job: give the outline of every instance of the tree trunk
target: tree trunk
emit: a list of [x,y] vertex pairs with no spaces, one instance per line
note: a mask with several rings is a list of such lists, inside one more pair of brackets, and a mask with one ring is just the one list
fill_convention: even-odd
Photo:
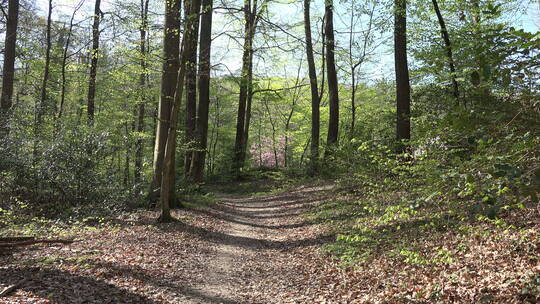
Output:
[[9,0],[8,15],[6,25],[5,43],[2,88],[0,99],[0,140],[9,134],[12,105],[13,87],[15,72],[14,68],[16,53],[16,46],[17,30],[19,7],[19,0]]
[[199,63],[199,70],[198,74],[199,80],[198,86],[199,90],[199,101],[196,126],[197,150],[193,153],[192,166],[192,176],[195,182],[202,182],[204,177],[204,173],[208,132],[208,122],[210,99],[210,77],[211,67],[210,63],[212,23],[213,5],[213,0],[203,0],[202,5],[202,10],[200,30]]
[[197,103],[197,45],[198,39],[199,17],[201,0],[193,0],[191,4],[193,7],[190,14],[185,6],[185,15],[189,22],[193,22],[194,31],[191,44],[194,46],[186,56],[188,56],[188,60],[186,64],[186,77],[185,81],[186,91],[186,106],[185,129],[185,140],[188,147],[185,153],[184,162],[184,173],[187,179],[191,179],[191,175],[190,173],[196,125]]
[[38,108],[37,116],[36,131],[36,135],[40,132],[42,121],[45,114],[49,106],[48,103],[47,89],[47,85],[49,77],[50,65],[51,41],[51,28],[52,18],[51,20],[52,12],[52,0],[48,0],[48,13],[46,29],[46,42],[45,61],[44,70],[41,89],[40,100]]
[[64,48],[62,57],[61,78],[61,91],[60,102],[59,106],[57,110],[57,119],[61,118],[63,114],[63,109],[65,101],[66,87],[66,72],[68,55],[73,29],[74,23],[74,19],[77,12],[81,7],[84,2],[85,1],[81,0],[77,5],[71,17],[65,45]]
[[141,71],[139,83],[140,85],[140,95],[141,99],[138,106],[137,137],[135,153],[134,182],[137,188],[141,181],[142,163],[144,145],[144,141],[141,134],[144,132],[144,121],[146,98],[147,61],[146,34],[148,23],[148,12],[149,0],[141,0],[141,15],[140,36],[140,63]]
[[313,51],[310,16],[310,4],[311,0],[304,0],[304,21],[306,44],[306,50],[310,83],[311,95],[311,145],[310,143],[311,157],[310,163],[311,167],[310,170],[312,174],[316,174],[318,172],[319,152],[320,124],[320,97],[318,91],[318,83],[316,70]]
[[241,164],[245,164],[246,157],[247,153],[247,147],[249,140],[249,132],[251,120],[251,115],[253,99],[254,94],[253,91],[253,49],[250,53],[249,63],[248,76],[248,85],[249,83],[247,95],[246,114],[244,130],[244,140],[242,150],[242,154]]
[[92,49],[90,55],[91,57],[90,74],[88,90],[87,102],[88,126],[94,126],[95,98],[96,84],[97,66],[99,54],[99,42],[100,32],[99,28],[101,19],[101,12],[100,8],[101,0],[96,0],[95,3],[92,31]]
[[236,137],[234,143],[234,153],[232,163],[232,169],[234,174],[238,176],[244,164],[242,160],[243,158],[242,154],[246,140],[244,136],[245,134],[246,112],[246,108],[250,83],[249,82],[249,70],[250,64],[249,60],[251,57],[250,53],[252,52],[253,42],[253,38],[252,31],[256,31],[251,23],[252,17],[251,4],[251,0],[244,0],[244,14],[245,24],[244,28],[245,32],[244,45],[244,52],[242,56],[242,70],[240,78],[240,95],[238,99],[238,111],[236,121]]
[[395,0],[394,17],[395,17],[394,40],[395,69],[396,81],[397,113],[397,127],[396,131],[398,144],[399,147],[398,152],[405,152],[407,149],[407,145],[402,141],[408,141],[410,137],[410,86],[407,56],[406,20],[406,0]]
[[439,8],[437,0],[432,0],[433,5],[436,13],[441,30],[441,34],[444,41],[446,50],[446,54],[450,70],[451,75],[451,79],[453,87],[453,94],[456,99],[459,103],[459,89],[458,84],[456,78],[456,72],[451,43],[445,22]]
[[335,64],[335,45],[333,23],[333,0],[325,0],[326,26],[325,24],[326,47],[326,59],[329,95],[329,124],[327,138],[327,148],[325,152],[325,156],[330,155],[335,148],[338,142],[339,122],[339,104],[338,87],[337,74]]
[[[197,40],[193,39],[196,30],[193,20],[188,18],[186,24],[186,29],[182,44],[182,50],[180,58],[180,66],[178,70],[178,74],[176,80],[176,88],[174,98],[174,102],[171,108],[169,121],[164,121],[167,127],[167,137],[163,162],[163,173],[161,187],[161,214],[159,220],[163,222],[171,221],[170,207],[174,201],[175,171],[176,166],[175,161],[176,135],[178,119],[178,113],[181,106],[181,97],[183,92],[188,56],[196,45]],[[196,8],[189,7],[187,12],[193,12]],[[195,1],[186,1],[186,4],[193,5]]]
[[48,81],[49,77],[50,65],[51,41],[52,8],[52,0],[48,0],[48,11],[46,29],[46,44],[45,57],[44,70],[43,75],[39,102],[36,106],[36,119],[34,127],[34,160],[36,160],[39,154],[39,140],[41,136],[41,132],[43,128],[43,119],[49,107],[48,103],[47,88]]
[[153,178],[149,194],[149,200],[150,204],[156,203],[160,192],[160,187],[162,183],[163,169],[163,161],[168,130],[168,121],[170,118],[171,108],[174,100],[177,83],[177,75],[179,68],[180,38],[179,34],[180,22],[180,12],[181,0],[167,0],[166,4],[163,53],[164,58],[162,70],[160,99],[158,106],[158,119],[155,144],[154,149],[153,172]]

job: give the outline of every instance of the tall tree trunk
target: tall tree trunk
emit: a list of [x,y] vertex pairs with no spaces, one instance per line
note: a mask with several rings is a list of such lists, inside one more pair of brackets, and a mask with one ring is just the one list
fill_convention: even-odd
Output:
[[83,6],[84,0],[81,0],[75,8],[70,20],[67,36],[62,56],[61,77],[61,93],[59,106],[57,110],[57,119],[61,118],[63,114],[63,109],[65,101],[66,89],[66,83],[67,81],[66,74],[68,55],[73,29],[75,16],[78,10]]
[[311,30],[310,9],[310,4],[311,0],[304,0],[304,24],[306,44],[306,50],[310,83],[311,95],[311,131],[310,150],[311,154],[310,167],[311,174],[315,174],[318,172],[319,152],[320,126],[320,97],[318,91],[318,83],[316,70],[313,51],[313,47]]
[[[165,151],[163,161],[163,172],[160,197],[161,197],[161,214],[159,220],[163,222],[171,221],[172,217],[170,213],[170,207],[174,201],[175,171],[176,166],[175,161],[176,135],[178,119],[178,113],[181,106],[181,97],[183,93],[184,83],[186,72],[186,64],[189,56],[198,41],[193,39],[196,29],[194,25],[193,19],[188,18],[185,26],[186,30],[182,43],[182,50],[180,58],[180,65],[176,79],[176,86],[174,98],[174,102],[171,108],[169,120],[164,122],[167,127],[167,138],[165,146]],[[196,8],[197,12],[199,8],[189,7],[187,11],[191,14]],[[193,6],[195,1],[186,1],[186,5]]]
[[192,176],[195,182],[203,182],[206,154],[208,131],[208,122],[210,99],[210,77],[211,67],[210,63],[211,47],[212,20],[213,8],[213,0],[202,0],[202,10],[200,30],[199,61],[198,83],[199,95],[199,101],[196,126],[197,150],[193,153],[192,166]]
[[407,56],[406,20],[406,0],[395,0],[394,15],[395,19],[394,38],[395,73],[396,77],[397,117],[396,131],[399,148],[399,152],[405,152],[408,146],[402,142],[410,139],[410,86]]
[[185,55],[188,56],[188,60],[186,64],[186,101],[185,134],[185,138],[188,148],[185,153],[184,162],[184,173],[187,178],[191,179],[190,171],[191,167],[193,148],[195,138],[197,103],[197,45],[198,39],[199,17],[201,1],[199,0],[192,0],[191,6],[192,5],[191,13],[188,13],[186,5],[185,11],[186,19],[193,23],[193,26],[195,30],[191,38],[195,41],[189,42],[194,46],[189,53]]
[[100,30],[99,30],[101,18],[101,12],[100,8],[101,0],[96,0],[95,2],[92,31],[92,49],[90,55],[91,57],[90,74],[88,89],[87,103],[88,125],[93,127],[94,123],[95,101],[96,82],[97,68],[99,53],[99,46]]
[[139,45],[140,49],[140,64],[141,72],[139,81],[140,89],[140,97],[141,99],[138,105],[137,138],[135,152],[134,178],[134,182],[137,186],[141,183],[142,162],[144,145],[144,141],[141,134],[144,132],[144,121],[146,98],[147,62],[146,33],[148,25],[148,12],[149,0],[141,0],[141,12],[140,39]]
[[249,84],[248,88],[246,106],[246,114],[244,130],[244,136],[243,134],[244,140],[242,150],[242,156],[241,163],[244,164],[246,159],[247,151],[247,147],[249,140],[249,132],[251,120],[251,116],[253,100],[254,93],[253,92],[253,49],[250,53],[249,63],[248,78],[248,84]]
[[[156,203],[160,192],[159,189],[162,183],[163,169],[163,161],[168,130],[168,121],[170,118],[171,108],[174,101],[177,83],[177,76],[179,68],[180,38],[179,34],[180,22],[180,12],[181,0],[167,0],[165,11],[165,29],[164,27],[163,61],[160,98],[158,106],[158,120],[154,150],[153,171],[153,178],[149,194],[149,200],[150,204]],[[173,196],[172,192],[169,196]]]
[[43,76],[39,102],[36,107],[36,120],[34,128],[34,157],[36,158],[39,152],[38,146],[39,140],[43,126],[43,118],[47,111],[49,107],[48,103],[47,88],[48,81],[49,77],[50,65],[51,41],[52,8],[52,0],[48,0],[48,13],[46,29],[46,41],[45,60]]
[[10,124],[12,105],[13,87],[15,72],[14,68],[16,53],[16,46],[17,30],[19,7],[19,0],[9,0],[8,5],[8,13],[6,25],[4,58],[3,70],[2,89],[0,99],[0,140],[8,135],[10,128]]
[[451,79],[453,87],[453,94],[456,99],[459,103],[459,89],[458,84],[456,78],[456,72],[451,43],[445,22],[439,8],[437,0],[432,0],[433,5],[436,13],[441,30],[441,34],[444,41],[446,50],[446,54],[450,70],[451,75]]
[[239,102],[237,116],[236,133],[235,144],[233,154],[232,166],[233,174],[238,176],[242,167],[244,166],[245,152],[245,148],[247,144],[246,131],[246,117],[247,109],[246,109],[252,85],[251,81],[251,73],[252,66],[251,61],[253,49],[253,40],[256,26],[255,21],[256,21],[255,16],[257,13],[257,0],[253,0],[253,8],[251,4],[251,0],[244,0],[245,34],[242,62],[242,67],[240,83],[240,87]]
[[333,22],[333,0],[325,0],[325,5],[326,23],[325,27],[326,45],[326,59],[329,95],[329,124],[327,138],[327,148],[325,152],[325,156],[330,155],[332,151],[338,143],[339,121],[339,104],[338,87],[337,74],[335,64],[335,46]]

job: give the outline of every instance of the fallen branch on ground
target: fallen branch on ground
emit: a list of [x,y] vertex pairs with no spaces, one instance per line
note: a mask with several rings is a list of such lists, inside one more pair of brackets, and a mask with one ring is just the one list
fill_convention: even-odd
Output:
[[3,289],[0,293],[0,297],[2,297],[7,295],[11,292],[18,288],[19,287],[24,283],[26,282],[26,279],[23,279],[18,282]]
[[6,242],[23,241],[33,240],[36,238],[32,236],[22,236],[20,237],[0,237],[0,242]]
[[55,239],[32,239],[30,240],[23,241],[7,242],[1,242],[0,240],[0,248],[13,247],[26,246],[41,243],[46,243],[51,244],[55,243],[66,244],[70,244],[77,241],[73,240]]

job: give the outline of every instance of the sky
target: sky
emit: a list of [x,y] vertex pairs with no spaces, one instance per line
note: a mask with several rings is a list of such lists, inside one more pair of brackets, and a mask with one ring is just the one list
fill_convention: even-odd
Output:
[[[214,41],[213,50],[213,61],[221,63],[218,67],[223,74],[238,72],[241,66],[241,45],[224,35],[219,37]],[[286,74],[290,77],[296,74],[296,67],[288,64],[290,53],[275,51],[270,53],[273,60],[267,60],[268,54],[255,59],[255,72],[261,75],[271,73]],[[297,1],[278,0],[273,2],[271,6],[272,22],[286,24],[294,23],[299,24],[303,20],[301,3]],[[371,78],[378,79],[392,77],[393,69],[393,57],[389,51],[389,45],[384,45],[375,50],[374,61],[364,66],[364,73],[369,74]],[[528,7],[521,13],[510,17],[517,28],[521,28],[530,32],[537,32],[540,27],[540,0],[522,0],[528,3]],[[73,8],[80,0],[53,0],[54,9],[53,14],[53,19],[57,19],[61,15],[71,15]],[[336,32],[343,28],[349,17],[347,10],[349,5],[341,1],[334,0],[336,8],[335,21]],[[231,30],[234,26],[238,28],[239,24],[229,24],[218,12],[214,16],[214,29],[215,33],[225,30]],[[78,13],[76,19],[88,18],[93,12],[94,0],[85,0],[84,6]],[[312,6],[312,18],[316,20],[323,12],[322,1],[313,1]],[[36,0],[36,5],[44,17],[48,6],[48,0]],[[116,1],[112,0],[103,0],[102,5],[103,12],[109,10]],[[303,36],[303,27],[299,26],[295,34],[299,37]],[[302,60],[303,50],[294,55],[295,60]],[[316,21],[312,24],[314,36],[317,31]],[[283,62],[282,66],[274,64],[277,62]],[[349,42],[341,41],[342,45]]]

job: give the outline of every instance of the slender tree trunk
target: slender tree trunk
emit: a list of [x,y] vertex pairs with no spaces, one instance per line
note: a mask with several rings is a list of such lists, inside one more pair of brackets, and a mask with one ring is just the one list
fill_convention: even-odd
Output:
[[46,29],[46,44],[45,57],[44,70],[43,75],[39,102],[36,106],[36,119],[34,127],[34,160],[37,160],[39,153],[39,141],[42,133],[43,125],[43,119],[49,107],[48,101],[47,90],[47,86],[49,77],[50,65],[51,41],[52,6],[52,0],[48,0],[48,13]]
[[[163,54],[164,58],[162,70],[161,85],[161,92],[158,107],[158,118],[154,150],[153,173],[153,179],[149,193],[149,201],[151,205],[157,202],[162,182],[163,170],[163,161],[168,130],[169,126],[168,122],[170,118],[172,105],[174,101],[177,82],[177,76],[179,68],[180,40],[179,32],[180,24],[180,12],[181,0],[166,0]],[[169,196],[174,197],[173,192]]]
[[[130,180],[130,169],[129,171],[130,163],[130,154],[131,150],[130,137],[130,130],[128,126],[128,123],[126,121],[125,125],[126,151],[125,155],[123,183],[126,188],[128,187]],[[133,126],[131,129],[133,130]]]
[[101,12],[100,8],[101,0],[96,0],[95,2],[92,31],[92,49],[90,55],[91,59],[89,84],[88,87],[87,105],[88,123],[89,126],[94,126],[95,99],[96,83],[97,68],[99,53],[100,24],[101,18]]
[[274,167],[277,168],[279,167],[279,162],[277,150],[276,139],[276,127],[274,119],[272,118],[273,114],[270,110],[269,105],[268,107],[268,102],[265,98],[264,100],[264,104],[267,111],[268,116],[270,124],[271,124],[272,132],[272,151],[274,156],[274,160],[275,162]]
[[251,51],[249,60],[248,81],[249,86],[248,87],[247,99],[246,110],[246,114],[244,132],[244,140],[242,150],[242,155],[241,164],[245,164],[246,157],[247,153],[247,147],[249,140],[249,132],[251,120],[251,115],[253,99],[254,94],[253,91],[253,51]]
[[294,85],[296,88],[292,95],[292,103],[290,111],[286,117],[285,126],[285,131],[284,154],[284,167],[287,168],[290,162],[289,161],[289,133],[291,121],[295,111],[296,105],[301,93],[299,86],[300,82],[300,75],[303,64],[303,62],[300,62],[297,72],[296,80]]
[[356,105],[355,101],[356,93],[356,66],[353,62],[353,53],[354,31],[354,18],[355,14],[354,7],[354,1],[351,1],[351,11],[349,39],[349,62],[351,66],[351,121],[349,137],[350,141],[354,138],[355,134],[356,110]]
[[17,29],[19,9],[19,0],[9,0],[8,5],[8,13],[6,25],[4,59],[3,70],[2,89],[0,99],[0,140],[9,135],[12,106],[13,87],[15,72],[14,68],[16,53],[16,47]]
[[142,162],[144,145],[144,141],[141,135],[144,131],[144,121],[146,98],[147,62],[146,33],[148,25],[148,12],[149,0],[141,0],[141,23],[139,31],[140,31],[140,62],[141,72],[139,81],[140,89],[140,95],[141,99],[138,106],[137,137],[135,152],[134,182],[137,186],[141,183]]
[[38,108],[36,129],[38,133],[42,123],[43,117],[47,111],[49,107],[48,103],[47,88],[50,70],[50,65],[51,41],[51,35],[52,13],[52,0],[48,0],[48,13],[46,29],[46,42],[45,61],[44,70],[42,82],[39,107]]
[[212,158],[211,169],[211,173],[213,173],[215,168],[215,163],[217,147],[220,133],[219,132],[219,127],[221,123],[220,116],[220,109],[219,98],[215,98],[215,111],[216,115],[213,127],[215,134],[213,131],[213,143],[211,147],[212,153],[211,152]]
[[311,174],[315,174],[318,172],[320,128],[320,97],[318,91],[318,83],[316,70],[313,51],[313,47],[311,30],[310,7],[311,0],[304,0],[304,21],[307,59],[311,93],[311,131],[310,150],[311,154],[310,167]]
[[326,59],[329,95],[329,124],[327,138],[327,148],[325,152],[325,156],[330,155],[335,148],[338,142],[339,124],[339,104],[338,87],[337,74],[335,64],[335,51],[334,53],[335,46],[333,22],[333,0],[325,0],[326,26],[325,24],[326,47]]
[[197,104],[197,43],[198,39],[199,17],[201,2],[200,0],[192,0],[193,9],[191,13],[188,13],[186,5],[185,14],[187,19],[189,19],[189,22],[193,22],[193,26],[195,30],[192,39],[195,41],[189,42],[194,46],[191,50],[189,54],[185,54],[188,56],[188,60],[186,64],[186,101],[185,134],[185,138],[188,148],[185,153],[184,162],[184,173],[187,178],[191,179],[191,175],[190,173],[195,135],[196,124]]
[[60,119],[63,114],[63,109],[65,101],[66,89],[66,84],[67,80],[66,76],[67,62],[69,49],[73,30],[74,23],[74,19],[77,12],[81,7],[85,0],[81,0],[77,5],[70,19],[68,31],[66,41],[64,48],[62,57],[61,78],[61,91],[60,102],[59,106],[57,110],[57,118]]
[[444,41],[446,50],[446,54],[450,70],[452,83],[453,87],[453,94],[456,99],[459,103],[459,87],[456,78],[456,72],[451,42],[449,36],[445,22],[439,8],[437,0],[432,0],[433,5],[436,13],[441,30],[441,34]]
[[395,17],[394,40],[395,69],[396,79],[397,113],[397,127],[396,131],[399,148],[399,152],[405,152],[408,146],[402,142],[410,139],[410,86],[407,56],[406,20],[406,0],[395,0],[395,6],[394,11]]
[[[161,186],[161,214],[159,220],[166,222],[172,220],[170,212],[170,207],[174,201],[174,196],[170,195],[174,193],[175,179],[175,161],[176,135],[179,110],[181,106],[181,97],[183,93],[186,70],[186,64],[188,60],[188,56],[196,46],[197,40],[193,40],[196,30],[194,20],[188,18],[186,24],[186,29],[182,44],[182,49],[180,59],[180,66],[178,72],[176,83],[176,89],[174,98],[174,102],[171,109],[170,118],[166,123],[168,127],[167,138],[165,148],[165,152],[163,160],[163,174]],[[187,11],[191,13],[199,8],[189,7]],[[194,5],[196,1],[187,1],[186,6],[189,2],[190,6]]]
[[212,24],[213,4],[213,0],[202,0],[202,9],[200,35],[199,58],[198,86],[199,92],[199,101],[196,125],[197,149],[193,154],[192,165],[192,176],[195,182],[203,182],[205,163],[208,133],[208,122],[210,99],[210,67],[211,42]]

